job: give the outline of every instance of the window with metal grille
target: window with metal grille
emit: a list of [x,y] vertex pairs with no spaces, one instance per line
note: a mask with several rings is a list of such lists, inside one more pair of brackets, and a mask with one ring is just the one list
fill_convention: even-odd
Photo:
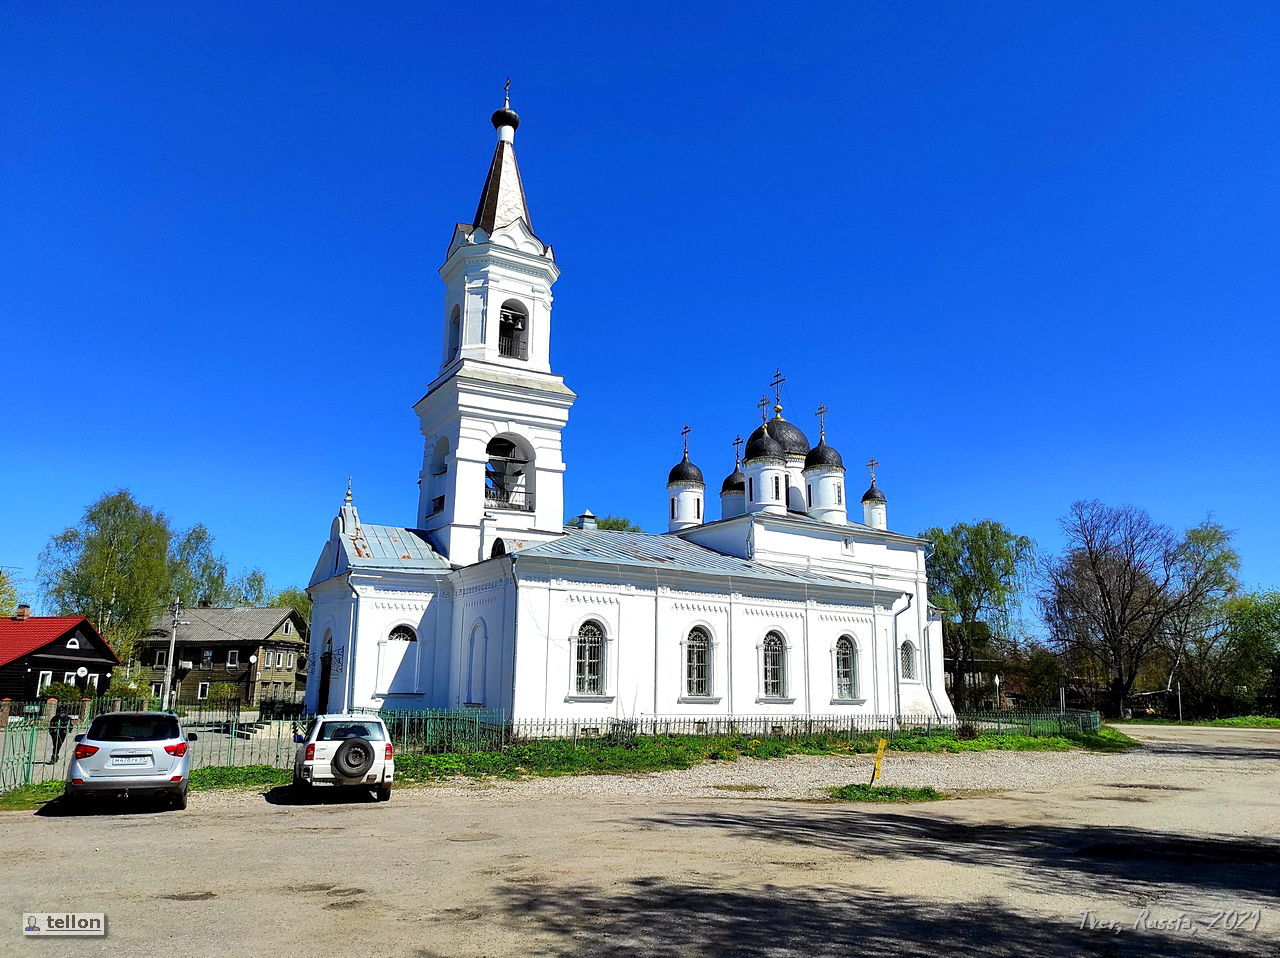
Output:
[[843,482],[836,482],[836,506],[843,506]]
[[416,641],[416,633],[410,626],[404,625],[399,625],[392,629],[389,635],[389,639],[403,641],[412,642]]
[[857,688],[856,671],[857,652],[853,639],[848,636],[842,636],[837,640],[835,659],[836,697],[840,699],[852,699],[856,697]]
[[702,502],[701,498],[695,498],[695,517],[700,520],[702,516],[701,515],[701,510]]
[[903,679],[914,680],[916,677],[916,658],[914,646],[911,642],[907,641],[902,644],[900,654],[901,675]]
[[527,360],[528,324],[528,312],[524,305],[515,300],[508,300],[500,307],[499,334],[499,356]]
[[780,477],[774,475],[772,484],[773,486],[773,498],[776,500],[781,498],[781,490]]
[[675,498],[670,499],[670,505],[671,519],[675,519],[677,515],[677,502]]
[[710,637],[706,630],[700,627],[695,627],[689,632],[686,643],[686,694],[690,696],[710,696]]
[[778,632],[769,632],[763,641],[763,668],[762,683],[764,696],[779,698],[786,695],[786,681],[785,642]]
[[582,695],[604,695],[604,632],[602,627],[594,621],[587,621],[579,628],[576,644],[576,693]]

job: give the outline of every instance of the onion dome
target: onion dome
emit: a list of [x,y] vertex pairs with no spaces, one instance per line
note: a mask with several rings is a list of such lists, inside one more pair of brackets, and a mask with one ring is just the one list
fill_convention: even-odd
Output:
[[705,484],[703,473],[697,466],[690,461],[686,452],[682,460],[671,469],[668,479],[668,484],[686,482]]
[[495,129],[505,126],[510,126],[513,130],[517,128],[520,122],[518,113],[511,109],[508,102],[504,107],[494,112],[491,117],[491,121]]
[[886,502],[886,499],[882,491],[878,488],[873,478],[871,485],[864,494],[861,500],[862,503],[873,502]]
[[746,477],[739,466],[736,466],[734,471],[730,475],[726,477],[722,485],[721,494],[732,493],[745,493],[746,487]]
[[785,458],[787,451],[783,444],[771,434],[770,423],[766,423],[756,429],[749,437],[745,448],[744,461],[765,458],[781,459]]
[[820,439],[819,444],[813,447],[806,456],[804,468],[835,468],[844,469],[842,458],[837,450],[826,444],[825,439]]
[[810,449],[810,443],[802,430],[793,424],[782,418],[779,407],[775,407],[776,415],[769,423],[769,433],[781,443],[787,456],[800,457],[806,456]]

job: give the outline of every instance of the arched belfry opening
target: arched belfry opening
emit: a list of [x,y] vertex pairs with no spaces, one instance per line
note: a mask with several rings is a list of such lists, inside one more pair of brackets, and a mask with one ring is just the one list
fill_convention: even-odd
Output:
[[503,303],[500,309],[498,351],[500,356],[522,360],[528,360],[528,310],[520,301],[512,299]]
[[486,447],[485,497],[487,506],[496,508],[530,512],[534,510],[534,493],[532,481],[532,455],[511,438],[500,436],[490,440]]
[[455,305],[452,310],[448,331],[448,341],[446,362],[451,362],[458,357],[461,343],[461,306]]

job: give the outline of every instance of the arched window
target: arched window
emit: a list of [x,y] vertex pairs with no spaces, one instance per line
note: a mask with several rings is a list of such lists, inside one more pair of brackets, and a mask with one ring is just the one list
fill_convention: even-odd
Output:
[[677,516],[677,501],[675,497],[670,498],[670,518],[674,520]]
[[836,506],[843,506],[843,483],[838,481],[837,481],[835,490],[836,492]]
[[504,437],[495,437],[485,446],[488,459],[485,476],[486,485],[485,496],[487,504],[501,508],[532,512],[535,507],[530,482],[530,459],[516,443]]
[[527,360],[528,324],[528,312],[525,306],[516,300],[508,300],[502,304],[500,311],[499,334],[499,356]]
[[461,339],[461,319],[460,306],[455,305],[451,314],[448,331],[448,341],[446,363],[454,360],[459,355]]
[[502,538],[498,538],[494,543],[491,552],[490,557],[500,557],[507,554],[507,548],[505,542]]
[[598,622],[589,620],[580,626],[576,641],[575,688],[578,695],[603,695],[605,687],[604,654],[604,629]]
[[916,652],[913,644],[909,641],[904,641],[900,650],[900,655],[901,677],[908,680],[916,680]]
[[711,642],[709,633],[701,627],[694,627],[688,634],[685,647],[686,673],[686,696],[709,696],[711,692],[710,657]]
[[702,501],[700,497],[695,497],[695,518],[700,519],[702,518],[701,509]]
[[857,653],[855,644],[852,638],[846,635],[839,638],[836,643],[835,660],[836,699],[853,699],[857,697]]
[[79,641],[77,637],[71,637],[67,642],[65,647],[68,649],[79,649],[80,645]]
[[776,501],[782,498],[780,477],[774,475],[772,484],[773,490],[773,497]]
[[762,689],[764,697],[779,698],[786,696],[786,650],[784,638],[778,632],[769,632],[763,641],[762,672]]
[[398,641],[415,642],[418,640],[414,629],[407,625],[398,625],[391,630],[388,636],[389,639]]

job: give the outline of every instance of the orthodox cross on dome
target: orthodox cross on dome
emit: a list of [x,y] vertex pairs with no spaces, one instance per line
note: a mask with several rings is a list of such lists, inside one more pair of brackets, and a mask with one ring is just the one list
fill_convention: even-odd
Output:
[[684,458],[688,459],[688,438],[692,430],[689,424],[686,422],[681,432],[683,443],[683,448]]
[[876,467],[880,464],[878,460],[872,458],[866,463],[866,467],[869,469],[871,481],[874,486],[876,479]]
[[507,77],[504,86],[504,106],[509,108],[510,104],[509,90],[510,90],[511,81],[510,77]]
[[830,412],[829,408],[825,406],[825,403],[820,402],[815,414],[819,418],[820,424],[820,441],[825,441],[825,415]]
[[744,442],[740,434],[735,437],[735,439],[732,444],[735,449],[735,465],[740,464],[741,460],[741,448]]
[[762,422],[767,422],[767,410],[769,403],[767,395],[762,395],[762,396],[758,403],[756,404],[758,409],[760,409],[762,418]]
[[786,377],[781,373],[780,369],[776,369],[774,378],[769,385],[775,390],[775,413],[780,413],[782,411],[781,400],[781,392],[782,384],[786,381]]

